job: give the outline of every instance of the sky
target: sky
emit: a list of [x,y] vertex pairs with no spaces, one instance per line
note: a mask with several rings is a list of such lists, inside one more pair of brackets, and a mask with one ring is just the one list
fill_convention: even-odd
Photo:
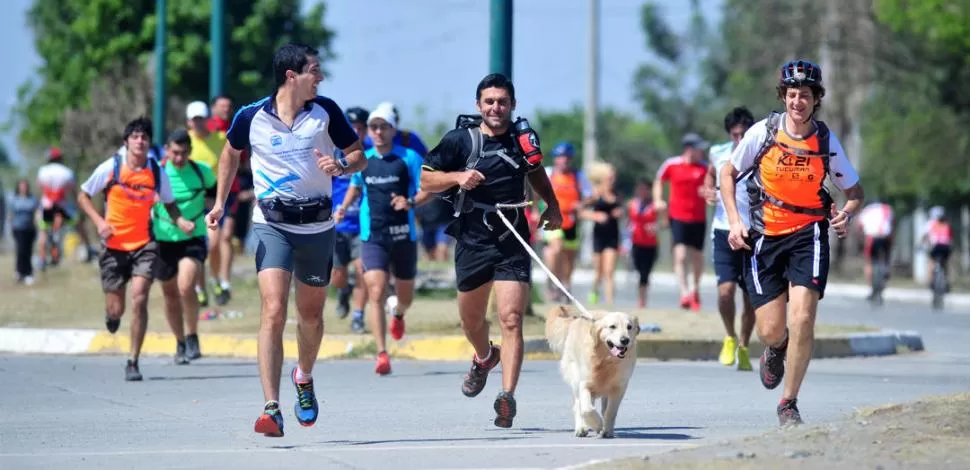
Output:
[[[337,33],[332,46],[339,57],[324,65],[329,73],[320,87],[320,94],[333,98],[341,107],[361,106],[368,109],[385,100],[397,104],[403,128],[419,119],[419,107],[425,107],[427,120],[453,122],[456,114],[474,112],[474,91],[479,80],[489,72],[489,0],[330,0],[324,22]],[[518,101],[517,114],[528,118],[538,109],[567,109],[586,100],[587,29],[588,0],[516,0],[513,9],[513,60],[512,75]],[[642,0],[600,0],[600,106],[640,113],[631,93],[632,78],[639,65],[650,60],[638,17]],[[0,121],[6,121],[16,100],[16,90],[43,65],[35,51],[32,33],[25,24],[25,14],[33,0],[3,0],[8,13],[0,16],[0,43],[19,46],[5,48],[1,56],[7,72],[0,75]],[[689,18],[688,0],[655,0],[674,29],[683,30]],[[709,20],[719,22],[722,0],[701,0],[704,11],[713,13]],[[16,155],[15,132],[0,136],[4,145]]]

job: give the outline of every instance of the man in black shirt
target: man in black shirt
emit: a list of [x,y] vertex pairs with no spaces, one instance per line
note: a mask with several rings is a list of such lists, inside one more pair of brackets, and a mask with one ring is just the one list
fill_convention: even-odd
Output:
[[[447,233],[456,238],[455,257],[459,314],[465,335],[476,351],[470,371],[464,378],[461,391],[468,397],[477,396],[484,388],[489,371],[500,362],[505,364],[502,371],[503,386],[494,403],[496,426],[509,428],[516,413],[514,394],[523,359],[522,316],[527,303],[531,276],[531,258],[497,215],[495,205],[522,203],[526,198],[526,180],[548,206],[540,220],[540,227],[550,230],[558,229],[562,219],[551,184],[539,161],[528,162],[526,156],[538,153],[538,140],[532,132],[518,132],[511,124],[511,114],[515,107],[514,85],[502,74],[490,74],[479,83],[476,93],[476,105],[481,116],[480,124],[451,130],[426,157],[421,179],[421,190],[442,194],[454,202],[460,213],[448,226]],[[491,344],[486,319],[487,301],[494,282],[502,335],[502,349]],[[529,240],[529,227],[523,209],[500,209],[523,239]],[[532,153],[524,152],[520,144],[523,140],[535,147]]]

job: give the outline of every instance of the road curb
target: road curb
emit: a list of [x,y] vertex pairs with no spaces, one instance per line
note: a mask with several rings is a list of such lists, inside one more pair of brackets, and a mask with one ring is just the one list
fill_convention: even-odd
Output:
[[[128,335],[120,333],[113,335],[103,331],[91,330],[13,328],[0,328],[0,352],[20,354],[43,354],[66,355],[89,354],[127,354],[130,342]],[[883,356],[924,350],[921,334],[914,331],[887,331],[816,337],[813,358],[831,358],[861,356]],[[475,353],[464,336],[418,336],[398,342],[388,341],[388,352],[392,357],[417,360],[466,361]],[[646,334],[638,339],[638,358],[661,360],[716,360],[720,352],[721,339],[683,339],[656,337]],[[208,357],[256,358],[257,342],[255,336],[215,335],[201,334],[200,338],[202,353]],[[372,358],[377,349],[369,336],[332,336],[324,338],[319,355],[320,359]],[[170,333],[148,333],[142,346],[142,356],[165,356],[174,354],[175,343]],[[530,337],[525,340],[525,355],[528,360],[556,359],[544,337]],[[284,338],[284,356],[289,359],[296,359],[297,343],[293,336]],[[757,357],[763,350],[763,345],[757,341],[750,343],[750,356]],[[498,344],[501,338],[497,336],[492,339]]]

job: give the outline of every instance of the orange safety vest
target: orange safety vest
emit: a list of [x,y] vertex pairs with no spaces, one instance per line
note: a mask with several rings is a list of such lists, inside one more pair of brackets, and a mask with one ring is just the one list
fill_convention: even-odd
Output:
[[563,219],[562,229],[570,229],[575,226],[576,222],[578,209],[582,199],[577,173],[574,171],[569,171],[564,173],[553,171],[550,179],[552,187],[557,199]]

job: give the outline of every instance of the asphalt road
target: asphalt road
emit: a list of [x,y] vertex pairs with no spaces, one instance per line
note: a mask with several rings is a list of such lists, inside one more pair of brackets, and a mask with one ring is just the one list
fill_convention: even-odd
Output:
[[[394,375],[383,378],[373,375],[371,361],[322,362],[314,372],[322,413],[315,427],[301,428],[292,415],[295,394],[286,377],[282,382],[287,436],[277,440],[253,434],[252,425],[263,404],[254,361],[203,360],[178,368],[166,358],[142,358],[143,383],[124,383],[122,357],[44,357],[0,356],[0,468],[65,468],[109,470],[128,468],[277,468],[300,463],[319,468],[366,468],[435,469],[462,468],[558,468],[597,459],[652,454],[766,431],[776,426],[774,409],[781,392],[763,390],[754,373],[741,373],[714,363],[642,362],[621,409],[616,440],[576,439],[571,432],[570,392],[559,378],[555,361],[534,361],[526,363],[517,395],[519,412],[512,430],[494,428],[492,402],[500,383],[498,371],[493,372],[486,390],[474,400],[463,397],[458,386],[468,364],[443,362],[394,362]],[[938,312],[917,304],[889,304],[875,311],[862,301],[834,298],[823,299],[819,321],[873,324],[889,328],[921,331],[927,353],[886,358],[814,360],[799,401],[803,417],[810,423],[837,419],[857,408],[970,389],[970,315],[958,311]],[[675,306],[676,296],[664,288],[653,293],[651,306]],[[711,291],[703,299],[705,305],[715,305]],[[620,304],[633,300],[626,294]],[[586,298],[581,285],[576,292]]]

